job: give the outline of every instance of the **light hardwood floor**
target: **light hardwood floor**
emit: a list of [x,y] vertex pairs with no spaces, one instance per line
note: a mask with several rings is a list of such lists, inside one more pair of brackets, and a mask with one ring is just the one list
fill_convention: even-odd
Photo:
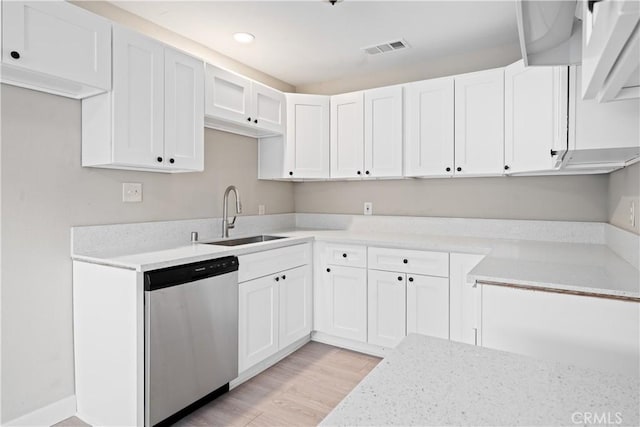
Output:
[[[294,353],[260,374],[188,416],[175,425],[182,426],[315,426],[380,362],[379,358],[315,342],[310,342]],[[61,422],[59,426],[71,427],[85,425],[75,417]]]

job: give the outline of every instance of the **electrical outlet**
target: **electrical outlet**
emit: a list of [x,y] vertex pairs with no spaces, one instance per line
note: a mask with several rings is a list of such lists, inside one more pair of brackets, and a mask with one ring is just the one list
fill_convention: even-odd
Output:
[[631,203],[630,201],[629,212],[629,221],[632,228],[635,228],[636,226],[635,211],[635,203],[633,200]]
[[373,206],[372,202],[364,202],[364,215],[372,215]]
[[142,202],[142,183],[122,183],[122,202]]
[[261,204],[258,207],[258,215],[265,215],[265,205]]

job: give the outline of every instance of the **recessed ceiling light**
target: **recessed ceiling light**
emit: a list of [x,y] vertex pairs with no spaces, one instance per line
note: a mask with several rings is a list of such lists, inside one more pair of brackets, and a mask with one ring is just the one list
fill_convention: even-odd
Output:
[[255,38],[255,36],[249,33],[243,32],[237,32],[239,33],[234,33],[233,36],[236,41],[240,43],[246,43],[244,44],[251,43]]

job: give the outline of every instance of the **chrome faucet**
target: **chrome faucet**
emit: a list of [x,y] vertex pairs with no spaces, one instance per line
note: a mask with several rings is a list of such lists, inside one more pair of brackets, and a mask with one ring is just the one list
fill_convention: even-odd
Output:
[[236,201],[236,214],[242,214],[242,207],[238,190],[235,186],[231,185],[226,188],[223,199],[223,208],[222,231],[222,237],[225,238],[229,237],[229,230],[235,227],[236,216],[234,215],[233,219],[230,223],[228,220],[228,201],[229,193],[233,191],[235,195]]

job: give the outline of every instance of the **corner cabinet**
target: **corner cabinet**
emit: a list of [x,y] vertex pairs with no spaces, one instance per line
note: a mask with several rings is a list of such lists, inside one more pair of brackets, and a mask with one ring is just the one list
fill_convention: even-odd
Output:
[[105,19],[64,1],[37,1],[32,2],[12,1],[2,1],[2,58],[1,79],[3,83],[39,90],[62,96],[80,99],[111,90],[111,23]]
[[283,134],[285,130],[286,106],[285,97],[283,93],[239,75],[208,64],[206,68],[205,99],[206,126],[252,137],[263,137]]
[[330,175],[329,146],[329,97],[320,95],[286,94],[287,114],[287,129],[286,136],[278,136],[260,139],[258,143],[259,153],[259,179],[328,179]]
[[331,96],[331,173],[331,178],[354,178],[402,177],[403,117],[403,90],[401,86],[396,86]]
[[422,81],[408,84],[405,88],[405,122],[406,126],[405,157],[405,176],[412,177],[425,177],[452,176],[454,168],[454,81],[452,77]]
[[566,147],[568,134],[568,67],[524,67],[523,61],[519,61],[505,68],[505,173],[510,174],[553,170],[560,164],[556,160],[560,151]]
[[330,103],[331,116],[330,125],[331,178],[361,178],[364,174],[364,98],[363,91],[332,96]]
[[475,176],[490,175],[502,175],[504,167],[504,69],[494,69],[454,77],[455,86],[455,175]]
[[167,172],[202,171],[204,166],[204,62],[165,46],[142,35],[119,26],[114,26],[113,39],[113,90],[109,93],[82,100],[82,166]]

